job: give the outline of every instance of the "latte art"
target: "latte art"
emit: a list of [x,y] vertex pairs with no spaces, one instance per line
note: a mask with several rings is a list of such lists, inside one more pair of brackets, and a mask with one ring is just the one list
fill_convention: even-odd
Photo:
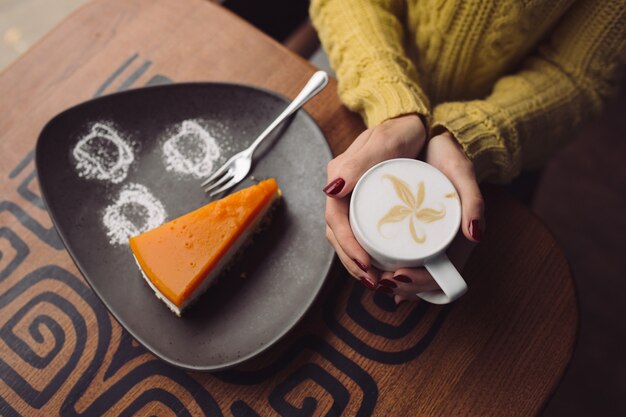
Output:
[[384,224],[403,221],[404,219],[408,218],[409,231],[414,241],[419,244],[424,243],[426,239],[425,231],[419,225],[417,227],[414,222],[430,223],[442,219],[446,214],[444,206],[439,210],[422,206],[425,196],[425,186],[423,180],[418,183],[416,196],[412,195],[409,185],[404,181],[390,174],[385,174],[382,179],[388,179],[393,185],[395,191],[399,199],[402,200],[403,204],[393,206],[387,213],[378,223],[378,230],[382,235],[381,228]]
[[362,176],[351,197],[350,220],[355,236],[363,248],[372,255],[376,265],[376,258],[373,254],[381,253],[381,259],[393,259],[395,264],[417,263],[445,249],[459,228],[461,212],[460,203],[453,185],[443,174],[430,165],[419,161],[407,159],[397,159],[379,164]]

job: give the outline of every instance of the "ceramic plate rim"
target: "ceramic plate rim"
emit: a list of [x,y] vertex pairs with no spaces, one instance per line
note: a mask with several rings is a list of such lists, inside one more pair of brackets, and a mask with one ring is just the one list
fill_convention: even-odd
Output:
[[[35,148],[35,163],[40,190],[48,214],[58,235],[71,259],[76,266],[91,290],[95,293],[112,317],[136,340],[149,352],[170,365],[186,371],[201,372],[213,372],[234,367],[248,361],[266,351],[287,335],[302,319],[309,311],[317,299],[329,275],[334,259],[334,252],[329,250],[322,269],[325,270],[306,306],[297,314],[293,315],[294,319],[279,333],[265,344],[246,355],[219,365],[198,366],[186,364],[163,355],[156,351],[128,326],[100,293],[86,273],[83,266],[69,245],[63,232],[58,226],[57,215],[48,203],[49,197],[45,187],[41,187],[39,176],[42,157],[40,145],[47,131],[56,120],[76,110],[114,97],[140,93],[145,90],[169,89],[179,87],[219,86],[229,88],[240,88],[257,91],[277,98],[287,105],[291,100],[277,92],[253,85],[242,83],[199,81],[197,82],[184,82],[142,87],[109,94],[83,101],[60,112],[50,119],[43,127],[38,137]],[[302,113],[310,124],[314,127],[325,141],[325,149],[330,160],[333,156],[327,140],[322,130],[316,121],[305,109],[301,108],[297,113]]]

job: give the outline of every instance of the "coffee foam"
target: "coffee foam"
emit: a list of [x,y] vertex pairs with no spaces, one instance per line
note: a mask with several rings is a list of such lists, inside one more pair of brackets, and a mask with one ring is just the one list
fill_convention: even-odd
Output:
[[385,162],[374,167],[361,178],[352,195],[351,208],[351,223],[353,228],[358,228],[355,235],[363,247],[375,257],[374,253],[379,253],[385,258],[393,260],[412,260],[429,257],[443,250],[454,237],[460,225],[461,209],[459,198],[452,184],[442,173],[426,163],[408,159],[398,159]]

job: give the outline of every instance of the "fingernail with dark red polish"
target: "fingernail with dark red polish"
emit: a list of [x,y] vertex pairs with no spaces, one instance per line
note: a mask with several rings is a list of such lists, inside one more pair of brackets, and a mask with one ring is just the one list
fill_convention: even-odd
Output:
[[469,230],[470,234],[474,240],[478,241],[482,240],[481,239],[480,223],[479,220],[472,220],[469,226]]
[[335,195],[339,193],[343,188],[345,184],[345,181],[341,178],[337,178],[324,187],[323,191],[328,195]]
[[390,288],[396,288],[397,286],[398,285],[394,282],[390,280],[386,279],[382,279],[379,283],[379,285]]
[[356,259],[353,259],[353,260],[357,265],[359,268],[365,272],[369,271],[368,270],[368,268],[362,263]]
[[378,292],[388,294],[392,294],[393,292],[393,290],[391,288],[380,285],[376,290]]
[[361,277],[360,279],[362,284],[367,288],[370,290],[375,290],[376,288],[376,284],[365,277]]
[[397,275],[399,276],[394,276],[393,279],[400,282],[406,283],[410,283],[412,282],[410,278],[406,276],[402,275]]

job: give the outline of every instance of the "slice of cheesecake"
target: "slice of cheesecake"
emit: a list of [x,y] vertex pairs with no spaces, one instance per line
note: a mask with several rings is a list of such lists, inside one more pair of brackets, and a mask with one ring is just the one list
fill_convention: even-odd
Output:
[[275,179],[269,179],[216,201],[142,234],[132,237],[129,241],[132,252],[144,277],[155,293],[173,312],[180,316],[184,309],[208,288],[237,251],[256,230],[272,205],[282,195]]

